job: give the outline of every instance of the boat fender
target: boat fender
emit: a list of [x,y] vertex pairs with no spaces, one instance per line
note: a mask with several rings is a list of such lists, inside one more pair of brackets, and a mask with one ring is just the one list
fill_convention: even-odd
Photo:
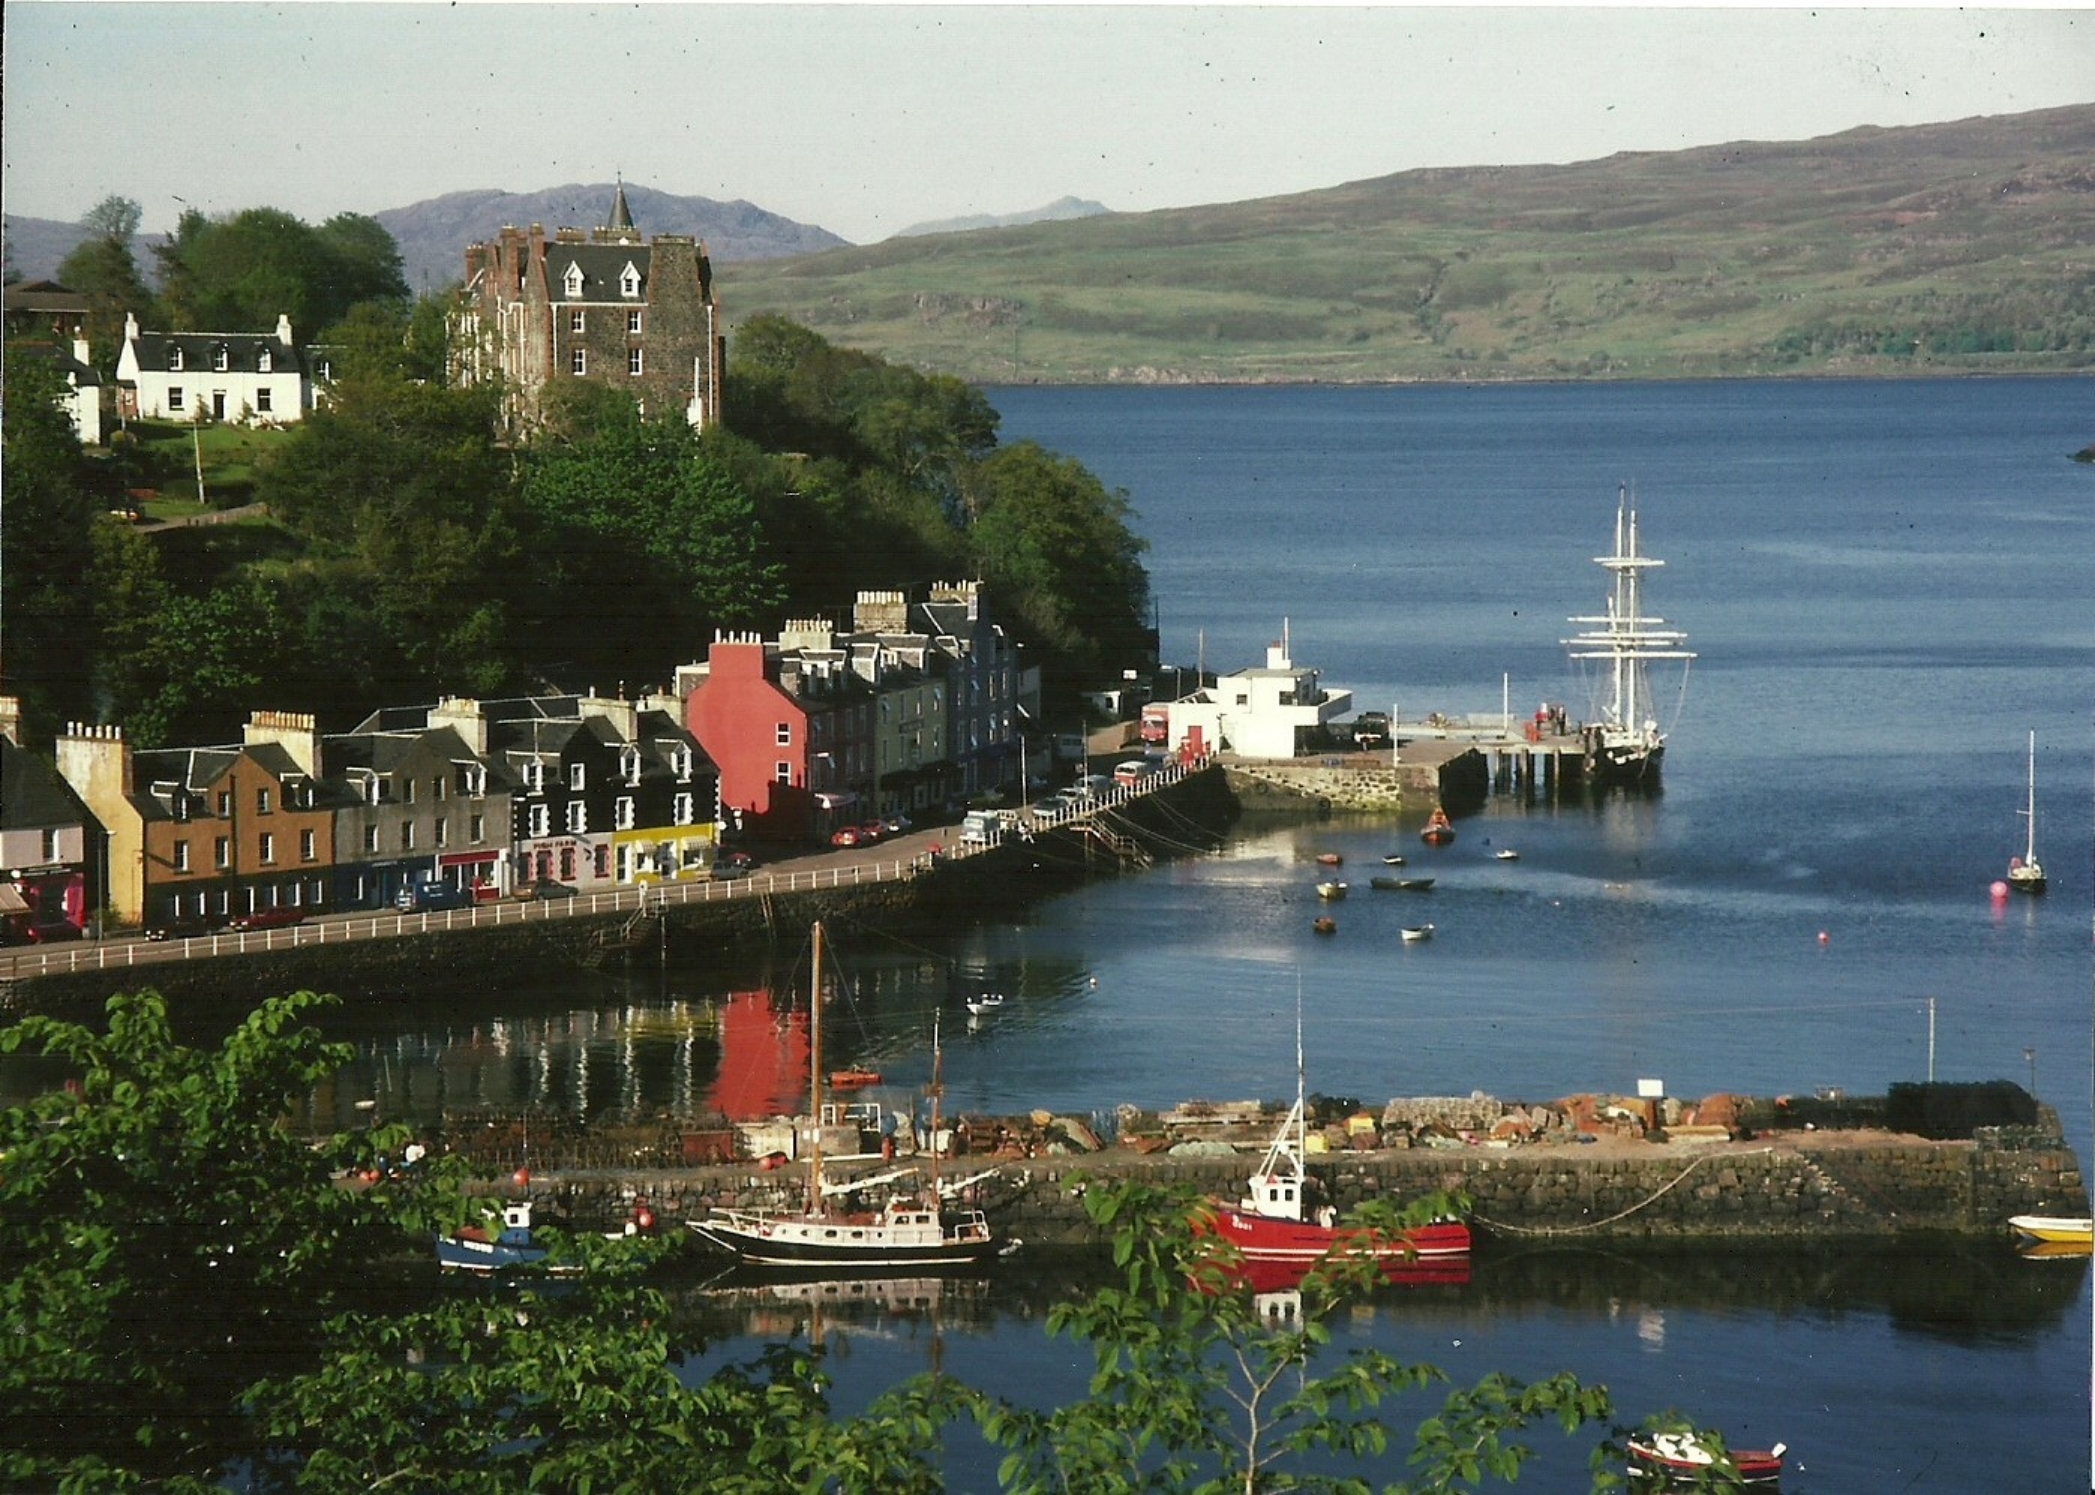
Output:
[[521,1166],[513,1172],[512,1181],[517,1188],[527,1188],[531,1181],[531,1174],[528,1167]]
[[656,1222],[654,1213],[648,1205],[642,1204],[637,1207],[634,1213],[633,1224],[640,1233],[649,1233],[654,1230]]

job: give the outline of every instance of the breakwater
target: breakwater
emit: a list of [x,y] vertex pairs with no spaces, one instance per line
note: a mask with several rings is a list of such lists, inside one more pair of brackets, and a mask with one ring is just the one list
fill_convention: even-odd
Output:
[[[1946,1237],[2003,1238],[2013,1214],[2087,1214],[2088,1194],[2077,1157],[2052,1128],[1981,1128],[1969,1139],[1939,1140],[1872,1131],[1796,1133],[1718,1144],[1601,1141],[1588,1145],[1418,1147],[1313,1156],[1310,1168],[1342,1211],[1372,1199],[1402,1201],[1437,1190],[1470,1198],[1472,1223],[1482,1240],[1638,1243],[1742,1241],[1791,1242]],[[1082,1250],[1105,1245],[1084,1215],[1083,1192],[1095,1181],[1131,1179],[1227,1200],[1239,1197],[1255,1154],[1222,1148],[1178,1156],[1116,1147],[1091,1154],[1012,1159],[960,1158],[947,1163],[948,1173],[996,1170],[976,1191],[1001,1228],[1035,1248]],[[591,1229],[615,1229],[643,1203],[662,1221],[680,1221],[717,1206],[791,1207],[803,1182],[797,1171],[742,1163],[679,1168],[537,1174],[527,1188],[549,1217]],[[866,1162],[862,1174],[893,1167]],[[830,1177],[850,1177],[848,1164]]]

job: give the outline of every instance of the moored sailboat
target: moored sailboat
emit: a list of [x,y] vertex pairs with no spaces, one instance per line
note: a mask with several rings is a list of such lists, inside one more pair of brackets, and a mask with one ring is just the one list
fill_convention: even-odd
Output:
[[925,1268],[980,1263],[1007,1249],[980,1209],[947,1209],[937,1178],[937,1100],[939,1088],[937,1046],[934,1041],[932,1173],[930,1188],[918,1197],[893,1196],[875,1211],[844,1210],[831,1205],[832,1196],[851,1192],[852,1185],[831,1185],[825,1180],[821,1141],[821,1033],[823,928],[817,922],[812,933],[810,1102],[811,1134],[806,1201],[799,1212],[716,1207],[706,1217],[686,1222],[701,1238],[754,1266],[794,1268]]
[[1685,634],[1665,626],[1665,620],[1642,612],[1642,572],[1665,563],[1640,552],[1635,512],[1625,484],[1619,494],[1614,553],[1594,559],[1614,577],[1605,615],[1571,617],[1570,622],[1594,626],[1564,641],[1574,659],[1605,660],[1609,665],[1608,694],[1599,706],[1601,721],[1583,726],[1588,778],[1599,783],[1637,783],[1657,778],[1667,739],[1653,714],[1646,664],[1650,660],[1692,661],[1694,654],[1684,649]]
[[2046,875],[2036,856],[2034,830],[2035,808],[2034,773],[2034,730],[2029,735],[2028,799],[2026,808],[2020,812],[2026,823],[2026,844],[2024,853],[2018,857],[2011,857],[2006,879],[2008,887],[2012,890],[2028,894],[2044,894],[2048,886]]

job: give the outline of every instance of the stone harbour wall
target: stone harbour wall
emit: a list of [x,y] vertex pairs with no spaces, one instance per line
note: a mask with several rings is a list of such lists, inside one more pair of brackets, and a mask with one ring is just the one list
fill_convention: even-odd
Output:
[[[2076,1156],[2055,1136],[2025,1133],[1940,1142],[1880,1133],[1818,1133],[1738,1143],[1685,1147],[1659,1143],[1443,1148],[1344,1152],[1313,1157],[1311,1167],[1342,1211],[1374,1198],[1399,1202],[1438,1189],[1466,1194],[1479,1238],[1676,1242],[1857,1240],[1937,1236],[2004,1238],[2009,1216],[2021,1213],[2086,1215],[2089,1198]],[[1088,1156],[950,1160],[947,1176],[996,1166],[998,1176],[977,1186],[976,1197],[1005,1231],[1039,1248],[1090,1248],[1104,1245],[1083,1214],[1082,1195],[1090,1180],[1136,1178],[1228,1200],[1238,1198],[1256,1155],[1206,1142],[1193,1155],[1143,1154],[1116,1146]],[[803,1174],[743,1163],[645,1172],[539,1175],[527,1185],[550,1219],[589,1229],[617,1229],[643,1204],[662,1222],[672,1225],[717,1205],[795,1205]],[[513,1193],[513,1179],[489,1190]]]

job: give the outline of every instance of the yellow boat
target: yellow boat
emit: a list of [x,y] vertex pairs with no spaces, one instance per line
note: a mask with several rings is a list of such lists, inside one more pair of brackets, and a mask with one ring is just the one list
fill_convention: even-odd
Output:
[[2095,1241],[2095,1220],[2088,1217],[2062,1217],[2023,1215],[2010,1218],[2009,1224],[2021,1239],[2038,1244],[2057,1245],[2077,1245],[2087,1250]]

